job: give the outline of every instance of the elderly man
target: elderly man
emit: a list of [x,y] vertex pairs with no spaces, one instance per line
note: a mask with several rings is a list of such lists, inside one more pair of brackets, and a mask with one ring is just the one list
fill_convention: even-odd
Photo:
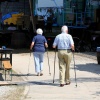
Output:
[[71,35],[69,34],[68,33],[68,27],[64,25],[64,27],[63,25],[61,29],[62,33],[58,35],[57,35],[55,39],[53,44],[53,48],[56,48],[57,46],[58,52],[59,66],[60,80],[60,86],[63,87],[65,85],[69,85],[70,83],[70,72],[69,72],[71,60],[72,58],[72,51],[74,51],[74,42]]

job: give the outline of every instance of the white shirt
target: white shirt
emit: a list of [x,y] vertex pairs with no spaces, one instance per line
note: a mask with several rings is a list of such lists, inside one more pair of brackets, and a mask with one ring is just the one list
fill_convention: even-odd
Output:
[[62,33],[58,35],[57,35],[54,41],[53,46],[57,46],[57,49],[71,49],[71,45],[75,43],[74,42],[71,35],[66,33]]

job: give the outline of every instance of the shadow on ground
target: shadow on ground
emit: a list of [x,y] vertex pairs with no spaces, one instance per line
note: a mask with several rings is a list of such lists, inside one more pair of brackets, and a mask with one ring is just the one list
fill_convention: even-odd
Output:
[[[76,71],[76,75],[78,82],[100,82],[100,77],[97,77],[93,76],[95,77],[91,76],[93,77],[89,76],[85,77],[84,76],[80,78],[78,78],[77,74],[77,70],[81,71],[84,72],[82,71],[93,73],[91,74],[95,74],[100,75],[100,65],[92,63],[88,63],[84,65],[82,64],[76,65],[75,67]],[[73,67],[72,69],[74,70]]]
[[82,64],[76,65],[76,69],[81,71],[85,71],[90,72],[96,74],[100,74],[100,65],[93,63],[89,63],[85,64],[86,65]]
[[0,81],[4,81],[2,74],[1,72],[0,75]]

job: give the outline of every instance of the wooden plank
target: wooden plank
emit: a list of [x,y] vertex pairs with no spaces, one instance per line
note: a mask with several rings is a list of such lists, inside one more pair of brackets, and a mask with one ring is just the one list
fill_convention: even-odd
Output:
[[4,68],[8,70],[8,69],[12,69],[12,67],[10,63],[10,61],[2,61]]

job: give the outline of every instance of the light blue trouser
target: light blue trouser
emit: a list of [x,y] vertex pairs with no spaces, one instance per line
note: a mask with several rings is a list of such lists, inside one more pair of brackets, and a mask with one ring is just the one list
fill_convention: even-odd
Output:
[[40,72],[43,70],[43,62],[44,52],[33,52],[35,65],[35,72],[39,73]]

